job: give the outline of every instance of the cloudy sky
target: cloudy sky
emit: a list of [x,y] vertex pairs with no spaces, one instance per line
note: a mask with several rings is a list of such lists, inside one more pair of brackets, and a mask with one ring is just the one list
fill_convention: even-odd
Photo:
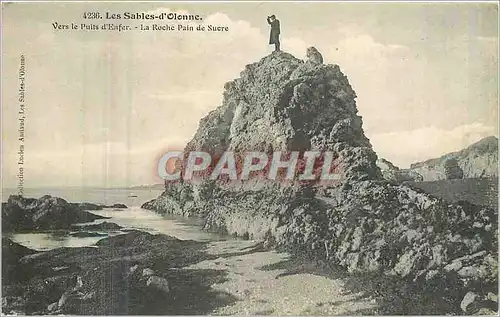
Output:
[[[157,159],[167,148],[181,148],[192,136],[201,117],[220,105],[224,83],[237,77],[246,64],[257,61],[273,50],[267,44],[269,32],[265,17],[276,14],[282,24],[282,49],[302,59],[308,46],[315,46],[323,55],[326,63],[339,64],[358,95],[357,105],[364,122],[364,129],[378,154],[401,167],[462,148],[488,135],[498,135],[498,56],[497,5],[489,3],[426,4],[422,3],[255,3],[57,3],[3,3],[2,54],[2,100],[3,186],[15,187],[17,183],[17,110],[18,73],[20,54],[26,56],[27,84],[27,111],[25,153],[25,187],[62,186],[125,186],[158,182],[155,173]],[[229,32],[219,33],[55,31],[51,23],[84,23],[83,13],[89,11],[120,13],[127,12],[186,12],[200,14],[204,19],[202,23],[229,27]],[[129,21],[116,22],[135,25]]]

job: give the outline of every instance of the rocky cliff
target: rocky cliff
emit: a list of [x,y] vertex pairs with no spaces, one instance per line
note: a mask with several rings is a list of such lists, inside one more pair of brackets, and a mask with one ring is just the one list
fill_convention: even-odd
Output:
[[353,273],[374,273],[398,277],[409,282],[408,287],[418,289],[444,311],[473,313],[496,304],[488,299],[489,293],[497,294],[497,211],[465,203],[451,204],[416,189],[385,181],[376,163],[377,157],[363,131],[361,118],[357,113],[355,94],[338,65],[323,65],[318,58],[302,61],[287,53],[279,52],[265,57],[258,62],[247,66],[239,78],[226,84],[222,105],[201,120],[198,130],[184,151],[201,150],[221,154],[226,148],[234,151],[325,150],[336,152],[337,171],[342,175],[339,181],[327,184],[257,180],[228,184],[211,181],[195,184],[180,182],[170,184],[161,196],[142,206],[159,212],[201,216],[205,218],[205,229],[256,239],[263,239],[266,245],[306,254],[327,263],[338,264]]
[[495,136],[490,136],[479,141],[460,151],[446,154],[440,157],[412,164],[408,172],[420,176],[421,180],[426,181],[432,181],[445,179],[476,178],[498,177],[498,140]]

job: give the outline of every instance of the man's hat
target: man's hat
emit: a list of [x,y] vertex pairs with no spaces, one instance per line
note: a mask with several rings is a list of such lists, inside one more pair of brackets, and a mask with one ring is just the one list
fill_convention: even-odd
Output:
[[270,18],[274,18],[275,20],[276,16],[274,14],[270,16]]

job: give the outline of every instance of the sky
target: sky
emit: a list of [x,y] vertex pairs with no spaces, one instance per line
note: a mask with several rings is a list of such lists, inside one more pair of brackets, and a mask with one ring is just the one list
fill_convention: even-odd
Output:
[[[168,149],[181,149],[193,135],[201,118],[221,104],[224,83],[237,78],[245,66],[271,53],[273,47],[268,45],[269,27],[265,18],[274,13],[281,22],[282,49],[304,59],[307,46],[314,46],[322,53],[326,64],[339,64],[357,95],[357,105],[365,133],[378,155],[401,167],[461,149],[484,137],[498,134],[498,6],[490,3],[225,3],[2,3],[2,182],[4,187],[15,187],[18,182],[18,73],[21,54],[26,58],[26,101],[24,187],[87,186],[111,187],[158,183],[156,168],[158,158]],[[54,30],[51,24],[92,23],[83,19],[83,12],[119,13],[128,12],[173,12],[198,14],[204,18],[201,23],[229,27],[229,32],[172,32],[152,31],[110,32]],[[120,20],[113,22],[136,25],[141,22]],[[179,22],[160,22],[173,25]]]

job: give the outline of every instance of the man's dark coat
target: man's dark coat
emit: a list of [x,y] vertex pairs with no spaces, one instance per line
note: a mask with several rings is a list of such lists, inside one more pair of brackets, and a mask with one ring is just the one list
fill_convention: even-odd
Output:
[[267,21],[271,26],[269,42],[269,44],[274,44],[278,42],[279,42],[280,28],[280,24],[279,20],[276,19],[273,21],[272,22],[268,16]]

